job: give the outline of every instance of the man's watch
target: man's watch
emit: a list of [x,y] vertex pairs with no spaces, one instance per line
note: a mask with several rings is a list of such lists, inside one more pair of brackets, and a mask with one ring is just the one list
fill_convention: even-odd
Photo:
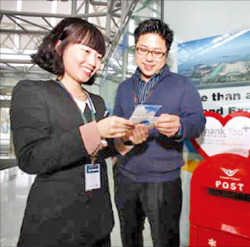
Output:
[[176,139],[178,139],[182,138],[183,134],[182,128],[181,125],[178,131],[175,136]]

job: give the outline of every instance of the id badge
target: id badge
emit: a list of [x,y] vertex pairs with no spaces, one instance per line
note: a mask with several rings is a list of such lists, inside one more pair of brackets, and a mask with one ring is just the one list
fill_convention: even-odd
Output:
[[101,188],[100,173],[100,164],[93,164],[95,165],[90,164],[86,164],[85,167],[85,190],[88,191],[95,189],[99,189]]

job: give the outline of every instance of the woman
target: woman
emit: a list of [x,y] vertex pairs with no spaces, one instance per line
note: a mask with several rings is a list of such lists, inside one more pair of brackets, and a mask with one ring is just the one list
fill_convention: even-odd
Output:
[[[102,34],[95,26],[79,18],[66,18],[59,23],[44,39],[37,52],[32,56],[34,63],[57,76],[57,80],[43,81],[23,80],[13,89],[11,108],[11,123],[16,154],[20,168],[28,174],[38,174],[29,193],[19,239],[17,246],[33,247],[60,246],[110,246],[110,233],[113,227],[113,216],[110,199],[106,166],[104,159],[115,153],[114,148],[105,145],[105,138],[126,138],[135,143],[139,143],[146,139],[147,132],[145,128],[136,126],[130,121],[116,116],[104,118],[106,109],[103,99],[99,96],[89,93],[82,87],[82,83],[89,84],[94,82],[93,77],[100,67],[102,59],[105,53],[105,44]],[[89,124],[87,115],[91,116]]]

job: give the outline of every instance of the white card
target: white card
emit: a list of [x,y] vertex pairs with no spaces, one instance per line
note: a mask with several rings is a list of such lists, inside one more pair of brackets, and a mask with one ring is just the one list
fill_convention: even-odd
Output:
[[155,115],[161,107],[161,105],[151,105],[139,104],[141,105],[137,105],[135,109],[130,118],[132,120],[137,123],[142,123],[147,125],[151,125],[156,121],[157,117],[155,117]]
[[90,164],[86,164],[85,167],[85,190],[87,191],[95,189],[97,189],[101,188],[100,173],[100,164],[93,164],[95,165]]

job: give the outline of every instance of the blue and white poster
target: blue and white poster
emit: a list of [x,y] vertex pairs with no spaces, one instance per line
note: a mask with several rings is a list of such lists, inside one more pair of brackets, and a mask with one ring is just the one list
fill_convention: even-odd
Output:
[[250,30],[244,30],[242,31],[236,32],[187,42],[178,44],[178,72],[190,78],[195,85],[199,88],[217,87],[230,86],[245,85],[250,83]]
[[198,89],[202,100],[204,111],[212,111],[224,116],[225,116],[235,111],[245,111],[250,112],[250,30],[243,30],[237,32],[185,42],[178,45],[178,73],[188,77]]

